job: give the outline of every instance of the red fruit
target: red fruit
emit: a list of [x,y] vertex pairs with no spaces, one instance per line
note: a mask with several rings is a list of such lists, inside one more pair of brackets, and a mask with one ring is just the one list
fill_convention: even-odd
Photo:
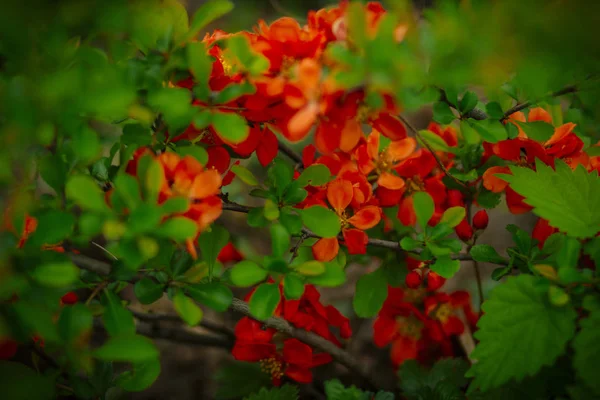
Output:
[[461,240],[466,242],[470,240],[472,237],[474,232],[472,227],[469,224],[466,219],[464,219],[455,227],[455,231],[457,235]]
[[416,271],[411,271],[406,275],[405,282],[407,287],[413,289],[420,287],[423,279],[420,273]]
[[15,341],[11,339],[7,338],[3,339],[0,339],[0,360],[4,360],[12,358],[16,353],[17,351],[18,343]]
[[481,230],[485,229],[488,225],[489,221],[489,218],[487,213],[485,210],[481,210],[476,213],[475,214],[473,218],[473,227],[476,229]]
[[69,292],[67,293],[61,297],[61,303],[64,305],[71,305],[76,303],[80,300],[75,292]]
[[447,280],[436,273],[430,270],[427,276],[427,288],[432,291],[434,291],[440,288],[446,281]]

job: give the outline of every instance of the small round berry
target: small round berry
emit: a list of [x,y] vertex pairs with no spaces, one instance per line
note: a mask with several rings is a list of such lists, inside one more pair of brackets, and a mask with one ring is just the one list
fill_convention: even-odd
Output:
[[416,271],[411,271],[406,275],[405,282],[407,287],[413,289],[420,287],[423,279],[420,273]]
[[432,271],[428,271],[430,272],[427,275],[427,288],[432,291],[434,291],[440,288],[446,281],[447,280],[436,273]]
[[484,210],[479,210],[473,217],[473,226],[475,229],[482,230],[487,228],[489,222],[489,218],[487,212]]
[[80,300],[79,299],[76,293],[71,291],[67,293],[61,297],[61,303],[64,305],[71,305],[76,303]]

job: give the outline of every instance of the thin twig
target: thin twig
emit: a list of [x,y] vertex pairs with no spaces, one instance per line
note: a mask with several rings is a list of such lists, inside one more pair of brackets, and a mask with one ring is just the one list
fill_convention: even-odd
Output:
[[290,264],[298,255],[298,251],[303,242],[308,238],[308,234],[305,232],[303,232],[294,246],[290,251],[292,255],[290,259]]
[[279,150],[292,160],[297,163],[300,167],[303,166],[303,162],[302,157],[287,145],[280,140],[279,142],[278,140],[278,146]]
[[[328,353],[337,361],[359,376],[360,376],[374,388],[381,388],[383,385],[379,383],[376,375],[369,371],[363,363],[353,357],[347,352],[324,338],[308,331],[296,328],[287,321],[280,318],[272,317],[262,321],[264,325],[295,338],[315,348]],[[247,303],[241,300],[234,298],[230,309],[252,318],[256,318],[251,315],[249,307]]]
[[[471,118],[477,120],[484,120],[489,118],[486,112],[478,108],[474,108],[467,113],[462,116],[464,117]],[[455,105],[448,100],[446,92],[441,88],[437,90],[439,90],[440,94],[440,101],[445,103],[452,108],[458,111]]]
[[450,173],[440,159],[435,151],[431,146],[420,134],[416,128],[409,123],[407,119],[400,115],[398,116],[402,121],[424,145],[431,154],[432,154],[441,170],[445,173],[444,174],[461,186],[465,188],[469,188],[466,184],[458,179],[452,175]]
[[575,85],[571,85],[566,87],[541,98],[533,101],[527,101],[516,105],[505,112],[502,120],[506,120],[514,113],[520,111],[533,105],[534,104],[538,103],[546,98],[553,97],[557,97],[561,96],[565,94],[574,93],[578,91],[578,87]]
[[102,282],[97,285],[92,292],[85,302],[85,304],[86,306],[90,304],[91,302],[100,291],[107,286],[108,283],[105,281],[106,282]]
[[[400,246],[399,242],[373,238],[369,238],[367,244],[367,245],[395,250],[403,250]],[[223,205],[223,210],[245,213],[247,213],[251,211],[253,207],[245,206],[225,199]],[[473,258],[468,254],[454,254],[450,257],[455,260],[466,261],[473,261]],[[304,235],[308,238],[322,238],[307,228],[302,228],[302,235]],[[418,255],[421,253],[420,249],[408,252],[414,254]],[[507,262],[495,262],[495,264],[502,265],[507,265]],[[338,237],[338,239],[343,240],[343,237]]]
[[[148,313],[140,312],[130,309],[129,310],[135,317],[141,321],[148,322],[170,321],[177,322],[183,322],[180,316],[174,313]],[[221,334],[231,339],[235,339],[235,333],[229,328],[204,319],[200,322],[199,326],[211,331],[217,333]]]
[[[482,306],[484,299],[482,280],[478,261],[473,259],[473,264],[476,280],[478,290],[479,300],[479,312],[481,316],[482,310]],[[467,221],[472,227],[472,202],[470,198],[466,203],[466,211]],[[467,248],[466,253],[470,255],[471,248],[476,244],[477,238],[477,234],[475,234],[473,241]]]

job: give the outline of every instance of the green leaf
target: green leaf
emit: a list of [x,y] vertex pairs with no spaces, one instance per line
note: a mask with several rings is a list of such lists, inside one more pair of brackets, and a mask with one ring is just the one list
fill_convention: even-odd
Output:
[[79,277],[79,270],[71,261],[63,261],[61,262],[53,262],[37,266],[32,273],[32,276],[39,284],[50,287],[65,287],[75,282]]
[[409,236],[405,236],[399,242],[402,249],[408,251],[412,251],[422,246],[424,244],[420,241],[416,240],[413,238]]
[[184,197],[171,197],[161,204],[161,209],[164,214],[171,214],[182,213],[187,212],[190,206],[190,203],[188,199]]
[[176,152],[183,157],[186,156],[190,156],[194,158],[203,165],[206,165],[208,161],[208,153],[203,147],[199,146],[195,146],[176,146]]
[[226,246],[229,240],[229,232],[223,227],[219,225],[213,224],[210,231],[206,231],[201,234],[198,239],[198,243],[201,250],[203,259],[209,265],[209,271],[212,271],[216,262],[218,255],[222,249]]
[[259,183],[255,176],[253,175],[251,171],[244,167],[239,165],[234,165],[231,167],[231,171],[241,180],[248,185],[253,186],[257,186]]
[[425,398],[451,400],[465,400],[466,398],[460,388],[466,384],[465,373],[468,368],[468,364],[465,360],[459,359],[444,359],[437,362],[430,371],[426,371],[424,367],[414,360],[407,360],[401,366],[398,372],[402,394],[409,400],[420,400]]
[[452,259],[448,256],[443,255],[436,258],[435,262],[430,266],[431,270],[435,272],[442,277],[448,279],[452,277],[456,274],[460,268],[460,261]]
[[182,130],[189,125],[197,111],[192,105],[192,94],[189,90],[181,88],[163,88],[151,92],[148,96],[148,102],[157,112],[161,112],[171,134],[178,132]]
[[161,365],[159,360],[153,360],[134,364],[132,371],[127,371],[120,375],[117,380],[117,385],[127,391],[132,392],[140,392],[150,387],[156,380],[160,374],[161,370]]
[[434,203],[432,198],[429,194],[425,192],[419,191],[413,195],[413,203],[417,221],[422,228],[426,227],[428,222],[432,216],[434,212]]
[[429,240],[427,245],[429,246],[431,243],[431,241],[439,241],[449,235],[454,231],[451,226],[444,222],[441,222],[429,230],[429,226],[427,234]]
[[326,287],[336,287],[342,285],[346,280],[346,275],[344,270],[344,266],[340,265],[336,262],[331,262],[325,263],[325,272],[320,275],[307,277],[308,282],[319,286]]
[[542,121],[527,122],[527,123],[517,121],[516,123],[520,126],[527,135],[527,137],[535,141],[543,143],[550,139],[550,138],[554,133],[554,127],[550,124],[546,122]]
[[443,125],[449,124],[456,118],[451,109],[449,105],[444,102],[438,102],[433,104],[433,119],[437,122]]
[[161,210],[157,205],[145,203],[143,203],[131,211],[129,215],[127,227],[130,234],[136,235],[149,232],[153,232],[160,223],[163,216]]
[[215,112],[212,116],[212,125],[218,135],[222,138],[231,143],[236,144],[243,142],[249,136],[249,128],[244,118],[237,114],[233,113],[221,113]]
[[[130,175],[124,172],[117,174],[114,181],[115,192],[127,207],[131,210],[135,209],[142,201],[139,184],[137,179]],[[146,158],[146,160],[151,160],[150,158]]]
[[293,235],[295,234],[299,234],[302,230],[303,225],[301,216],[292,211],[285,207],[280,210],[279,222],[286,228],[289,233]]
[[12,400],[50,400],[56,398],[55,387],[55,380],[50,376],[39,374],[32,369],[20,363],[2,360],[0,360],[0,384],[4,398]]
[[187,294],[195,300],[219,312],[223,312],[228,309],[232,302],[233,294],[229,288],[218,282],[211,282],[199,284],[191,285],[187,287]]
[[589,316],[581,321],[581,331],[578,333],[573,341],[573,346],[575,353],[573,363],[577,376],[591,389],[598,395],[600,395],[600,383],[597,378],[598,366],[597,362],[600,356],[600,342],[598,339],[598,332],[600,332],[600,310],[596,309],[591,312]]
[[536,171],[527,168],[511,167],[512,175],[504,174],[498,176],[510,183],[510,187],[525,198],[524,202],[534,207],[533,213],[549,221],[550,225],[572,236],[579,238],[594,237],[600,230],[600,179],[596,172],[589,173],[580,165],[574,171],[561,160],[557,159],[555,163],[556,171],[540,162],[536,166]]
[[472,247],[470,253],[475,261],[497,263],[504,263],[507,261],[503,257],[498,254],[494,247],[486,244],[482,244],[480,245],[476,245]]
[[353,301],[353,307],[357,315],[362,318],[369,318],[375,316],[381,308],[387,296],[387,281],[383,269],[380,268],[374,272],[364,275],[357,280],[355,295]]
[[417,140],[420,145],[424,146],[423,141],[427,144],[432,148],[437,151],[446,151],[446,152],[450,151],[450,148],[444,140],[438,135],[428,130],[419,130],[419,136],[417,136]]
[[503,140],[507,138],[507,134],[506,130],[502,124],[498,121],[488,119],[488,120],[479,121],[470,119],[468,121],[471,127],[477,131],[484,141],[491,143],[495,143],[499,141]]
[[150,339],[140,335],[128,335],[112,337],[105,342],[101,347],[94,351],[94,356],[102,360],[109,361],[126,362],[139,363],[152,361],[158,359],[159,355],[159,351],[155,346]]
[[480,135],[476,132],[474,128],[470,126],[466,119],[460,122],[460,131],[467,144],[471,145],[475,145],[479,144],[481,140]]
[[279,287],[277,284],[269,283],[264,283],[258,286],[250,299],[249,304],[251,314],[258,320],[265,320],[272,316],[280,301],[281,297]]
[[[188,64],[197,84],[194,90],[194,94],[203,100],[207,101],[210,95],[209,80],[212,69],[213,59],[208,54],[206,45],[202,42],[191,42],[186,45],[186,53]],[[198,130],[204,128],[203,124],[197,124],[196,120],[205,118],[212,119],[212,113],[206,112],[201,112],[194,117],[194,124]]]
[[304,223],[311,231],[320,236],[326,238],[333,238],[337,236],[340,231],[341,227],[339,218],[336,213],[322,206],[314,206],[303,209],[301,212],[302,219]]
[[467,91],[463,96],[460,102],[459,107],[461,114],[466,114],[473,110],[477,104],[478,100],[478,99],[477,95],[473,92],[471,91]]
[[263,217],[267,219],[265,220],[272,221],[273,221],[279,217],[280,213],[278,204],[277,204],[273,201],[270,199],[265,200],[265,205],[263,209],[262,207]]
[[34,233],[28,238],[27,243],[29,246],[36,247],[40,247],[45,244],[56,244],[61,242],[71,234],[76,220],[72,214],[58,210],[50,210],[37,217],[37,227]]
[[218,400],[232,400],[241,398],[243,396],[259,391],[261,387],[271,385],[271,378],[261,370],[258,363],[238,362],[231,362],[218,370],[215,375],[215,379],[217,384],[217,389],[215,397]]
[[464,207],[456,206],[458,207],[451,207],[447,209],[444,212],[441,218],[440,222],[445,223],[452,228],[458,225],[465,217],[466,211]]
[[276,189],[277,195],[280,196],[284,193],[285,190],[292,181],[294,173],[292,166],[287,162],[279,158],[276,158],[272,165],[268,170],[268,177],[272,187]]
[[122,305],[121,300],[117,295],[109,291],[105,291],[102,301],[104,308],[103,320],[106,331],[112,336],[126,336],[135,334],[135,325],[133,316],[129,310],[128,310]]
[[187,239],[191,239],[196,235],[198,228],[197,224],[192,220],[186,217],[176,216],[177,217],[172,217],[163,222],[154,232],[155,235],[171,239],[177,242],[181,242]]
[[272,255],[279,257],[283,256],[288,250],[290,246],[290,235],[287,230],[282,224],[275,224],[271,225],[270,229],[272,250]]
[[201,5],[194,14],[191,19],[189,30],[186,36],[186,40],[193,38],[205,27],[212,22],[230,12],[234,6],[229,0],[209,0]]
[[500,120],[504,117],[504,113],[501,106],[498,102],[491,102],[486,105],[486,111],[490,118]]
[[302,278],[295,274],[289,274],[285,275],[283,282],[284,295],[286,299],[293,300],[299,299],[303,295],[305,286]]
[[330,181],[331,175],[329,169],[325,165],[319,164],[314,164],[303,170],[299,177],[297,178],[296,182],[300,187],[304,187],[309,185],[314,186],[321,186],[325,184]]
[[138,300],[143,304],[151,304],[153,303],[162,297],[164,289],[163,285],[159,283],[148,277],[143,278],[134,284],[134,292]]
[[304,189],[296,186],[296,184],[290,184],[286,189],[283,196],[283,200],[284,204],[291,205],[299,203],[305,200],[309,193]]
[[176,311],[182,319],[184,321],[190,326],[195,326],[201,321],[203,314],[202,310],[195,304],[193,300],[186,296],[182,291],[178,290],[173,298],[173,304]]
[[273,387],[268,389],[263,387],[259,391],[248,396],[244,397],[244,400],[298,400],[299,396],[298,387],[294,385],[288,384],[284,384],[283,386],[277,387]]
[[92,329],[93,317],[91,312],[85,304],[78,303],[73,305],[64,307],[62,310],[58,320],[58,327],[59,333],[63,340],[67,342],[72,342],[83,334],[88,332]]
[[249,82],[243,82],[240,84],[230,84],[217,93],[213,101],[214,104],[225,104],[230,102],[242,96],[247,95],[254,94],[256,91],[256,87]]
[[500,204],[501,198],[501,193],[495,193],[488,190],[482,187],[481,191],[477,195],[476,201],[478,205],[482,207],[487,209],[491,209],[496,207]]
[[316,260],[307,261],[295,267],[295,270],[302,275],[307,276],[316,276],[320,275],[324,273],[326,269],[324,263]]
[[240,287],[250,287],[266,279],[268,275],[267,271],[256,263],[249,260],[243,260],[236,264],[230,271],[230,279],[233,284]]
[[571,307],[555,307],[549,304],[546,294],[535,287],[544,279],[526,275],[515,277],[509,277],[505,283],[499,285],[493,290],[489,299],[483,305],[484,314],[477,324],[479,329],[474,335],[479,342],[471,357],[477,361],[469,371],[468,376],[474,377],[470,390],[480,388],[483,392],[497,387],[513,379],[520,380],[537,372],[545,365],[551,365],[565,350],[567,342],[574,336],[576,313]]
[[55,154],[53,155],[49,155],[43,158],[39,162],[39,167],[38,169],[43,180],[57,192],[61,192],[66,180],[68,169],[64,162],[59,154]]
[[[257,207],[252,209],[248,213],[247,218],[247,222],[250,227],[257,228],[266,226],[270,221],[264,216],[265,208],[263,207]],[[278,209],[275,204],[275,206],[278,213]]]
[[104,194],[91,177],[82,175],[75,175],[70,177],[66,185],[66,194],[67,198],[74,201],[79,206],[84,209],[93,211],[104,212],[108,211],[108,208],[104,199]]

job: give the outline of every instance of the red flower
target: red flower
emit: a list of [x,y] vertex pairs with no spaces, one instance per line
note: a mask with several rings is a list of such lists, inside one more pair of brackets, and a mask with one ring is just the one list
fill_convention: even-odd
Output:
[[544,244],[548,237],[555,233],[560,231],[556,228],[552,227],[549,223],[549,221],[542,218],[539,218],[537,221],[532,233],[532,237],[538,241],[538,246],[540,249],[543,248]]
[[[327,199],[340,219],[344,241],[349,250],[350,254],[362,254],[366,253],[366,245],[368,238],[364,230],[371,228],[378,224],[381,219],[381,209],[373,205],[365,205],[354,211],[352,216],[347,215],[347,210],[355,196],[355,188],[359,194],[365,194],[360,189],[355,187],[349,180],[338,178],[327,185]],[[339,250],[339,243],[337,238],[321,238],[312,247],[314,258],[321,261],[331,261],[337,254]]]
[[246,317],[239,321],[235,328],[236,342],[232,351],[233,356],[239,361],[260,362],[262,370],[271,376],[274,385],[280,385],[282,377],[286,376],[300,383],[310,383],[312,379],[312,368],[333,361],[328,353],[314,353],[311,347],[294,338],[286,338],[272,328],[263,329],[262,323]]
[[240,261],[244,259],[243,255],[236,249],[232,242],[228,242],[221,250],[218,255],[217,258],[220,262],[224,263],[231,262]]

